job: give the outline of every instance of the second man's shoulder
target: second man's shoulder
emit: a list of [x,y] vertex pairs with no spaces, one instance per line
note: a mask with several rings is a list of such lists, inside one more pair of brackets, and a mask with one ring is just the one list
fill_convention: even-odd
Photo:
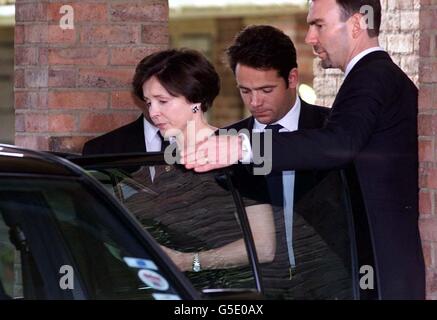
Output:
[[331,112],[329,111],[332,109],[324,106],[315,105],[307,103],[306,102],[302,100],[302,108],[306,108],[308,110],[312,112],[321,114],[322,115],[327,115]]

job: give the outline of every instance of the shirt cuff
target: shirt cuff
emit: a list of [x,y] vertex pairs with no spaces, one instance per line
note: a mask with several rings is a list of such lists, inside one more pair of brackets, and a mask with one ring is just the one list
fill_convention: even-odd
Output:
[[239,133],[238,136],[240,136],[242,139],[242,159],[239,161],[244,164],[249,164],[251,163],[253,159],[253,155],[250,141],[249,137],[247,135],[243,133]]

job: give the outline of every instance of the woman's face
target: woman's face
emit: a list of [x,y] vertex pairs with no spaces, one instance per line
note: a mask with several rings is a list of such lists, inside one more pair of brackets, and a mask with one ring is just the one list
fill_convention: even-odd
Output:
[[162,86],[157,78],[153,76],[143,84],[143,91],[144,99],[148,108],[150,117],[156,127],[158,127],[162,135],[166,137],[172,136],[176,136],[181,133],[185,132],[188,122],[193,119],[192,104],[188,102],[184,96],[180,96],[174,97]]

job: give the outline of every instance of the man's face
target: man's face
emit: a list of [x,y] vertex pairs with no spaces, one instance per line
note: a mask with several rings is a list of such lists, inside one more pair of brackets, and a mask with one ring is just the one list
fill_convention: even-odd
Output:
[[305,40],[305,42],[313,47],[314,52],[321,60],[321,64],[323,68],[339,68],[344,71],[349,59],[351,49],[350,40],[350,31],[347,22],[342,22],[340,18],[341,16],[341,9],[335,0],[312,0],[307,18],[309,28]]
[[237,64],[235,72],[237,84],[244,103],[254,117],[260,122],[266,125],[277,121],[284,117],[292,107],[295,101],[296,96],[297,74],[297,69],[294,69],[290,72],[288,89],[284,79],[278,75],[278,71],[274,69],[262,70],[249,67],[245,65]]

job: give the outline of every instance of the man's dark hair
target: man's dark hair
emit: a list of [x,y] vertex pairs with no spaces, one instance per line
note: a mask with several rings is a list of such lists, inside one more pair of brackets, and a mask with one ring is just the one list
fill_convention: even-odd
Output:
[[218,75],[211,63],[201,54],[195,50],[183,49],[171,49],[154,53],[146,57],[140,61],[136,68],[132,84],[135,95],[144,101],[143,88],[144,83],[154,76],[158,79],[161,85],[173,96],[184,96],[190,103],[201,103],[201,107],[204,112],[211,107],[213,102],[220,90],[220,80]]
[[284,79],[288,88],[289,83],[288,79],[290,71],[294,68],[297,68],[296,54],[296,50],[293,43],[289,37],[280,30],[274,27],[266,25],[253,25],[245,28],[236,36],[233,43],[226,51],[230,67],[235,74],[237,64],[241,64],[252,68],[264,70],[273,69],[278,70],[278,75]]
[[[370,6],[373,10],[373,28],[367,28],[369,37],[375,37],[379,36],[381,23],[381,7],[380,0],[335,0],[340,7],[342,11],[341,16],[342,21],[346,21],[349,18],[354,14],[359,13],[366,14],[366,8],[363,6]],[[364,10],[361,13],[360,10]]]

